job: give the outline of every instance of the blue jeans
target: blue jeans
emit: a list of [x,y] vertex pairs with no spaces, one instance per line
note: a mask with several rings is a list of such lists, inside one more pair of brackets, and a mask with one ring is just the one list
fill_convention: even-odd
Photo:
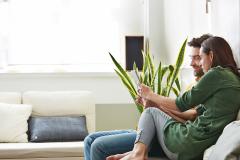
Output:
[[133,149],[135,138],[136,140],[136,131],[132,130],[116,130],[114,131],[108,131],[96,132],[88,135],[84,140],[84,159],[87,160],[105,160],[108,156],[116,154],[123,153],[127,152]]
[[[107,157],[111,155],[124,153],[132,150],[134,146],[134,141],[135,143],[137,133],[133,130],[117,130],[113,131],[108,131],[96,132],[89,135],[84,139],[84,159],[87,160],[105,160],[106,158]],[[160,157],[165,157],[165,155],[160,146],[157,139],[155,138],[152,142],[150,151],[149,156]]]

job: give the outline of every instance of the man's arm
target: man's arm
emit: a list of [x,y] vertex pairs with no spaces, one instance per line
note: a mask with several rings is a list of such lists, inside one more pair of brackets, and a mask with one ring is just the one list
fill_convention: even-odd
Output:
[[183,123],[187,121],[187,120],[191,120],[191,121],[195,120],[196,116],[197,116],[197,112],[196,109],[193,108],[188,110],[184,112],[173,110],[168,109],[164,107],[157,107],[161,110],[177,121]]
[[183,123],[188,120],[194,120],[196,118],[197,114],[196,110],[195,109],[191,109],[184,112],[173,110],[167,108],[159,105],[153,102],[148,100],[144,100],[143,98],[139,97],[136,100],[136,102],[141,104],[146,108],[151,107],[155,107],[161,110],[170,116],[174,119],[178,121]]
[[188,111],[180,112],[174,110],[170,110],[171,113],[185,120],[191,120],[191,121],[195,120],[195,119],[197,116],[197,112],[195,108],[191,108],[193,109],[186,110]]
[[168,108],[162,107],[158,107],[160,110],[164,112],[177,121],[182,123],[186,123],[184,122],[187,121],[178,115],[172,113],[171,110],[166,109]]

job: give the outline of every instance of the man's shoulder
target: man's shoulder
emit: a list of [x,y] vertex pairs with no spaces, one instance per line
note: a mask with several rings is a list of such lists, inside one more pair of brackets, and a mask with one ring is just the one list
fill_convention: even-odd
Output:
[[185,92],[186,91],[191,90],[193,86],[195,86],[197,83],[196,79],[195,81],[193,81],[187,85]]

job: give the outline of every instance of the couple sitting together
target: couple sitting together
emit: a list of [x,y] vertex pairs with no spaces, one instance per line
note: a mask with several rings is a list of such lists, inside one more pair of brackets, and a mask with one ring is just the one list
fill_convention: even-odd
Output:
[[165,157],[171,160],[202,160],[203,156],[204,150],[215,143],[226,125],[235,120],[240,106],[240,76],[230,45],[222,38],[209,35],[204,35],[198,38],[193,38],[188,44],[191,48],[191,65],[194,70],[194,74],[197,82],[192,88],[175,99],[158,95],[151,90],[148,86],[141,84],[138,91],[139,95],[136,101],[144,105],[145,109],[139,120],[138,127],[138,131],[130,130],[121,130],[92,133],[85,138],[84,143],[84,152],[85,160],[145,160],[149,156]]

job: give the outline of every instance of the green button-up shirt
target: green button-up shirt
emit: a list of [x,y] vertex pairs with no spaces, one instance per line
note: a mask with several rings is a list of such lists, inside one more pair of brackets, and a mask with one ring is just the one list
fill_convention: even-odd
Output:
[[222,132],[223,129],[227,124],[236,119],[237,114],[240,107],[240,78],[234,74],[228,69],[220,67],[215,67],[208,71],[194,87],[190,90],[186,92],[181,96],[176,99],[176,105],[181,111],[185,111],[195,106],[199,106],[202,112],[197,117],[194,121],[188,121],[183,124],[176,121],[172,119],[167,122],[164,129],[165,143],[169,150],[175,153],[178,153],[178,160],[202,160],[204,150],[211,145],[214,144]]

